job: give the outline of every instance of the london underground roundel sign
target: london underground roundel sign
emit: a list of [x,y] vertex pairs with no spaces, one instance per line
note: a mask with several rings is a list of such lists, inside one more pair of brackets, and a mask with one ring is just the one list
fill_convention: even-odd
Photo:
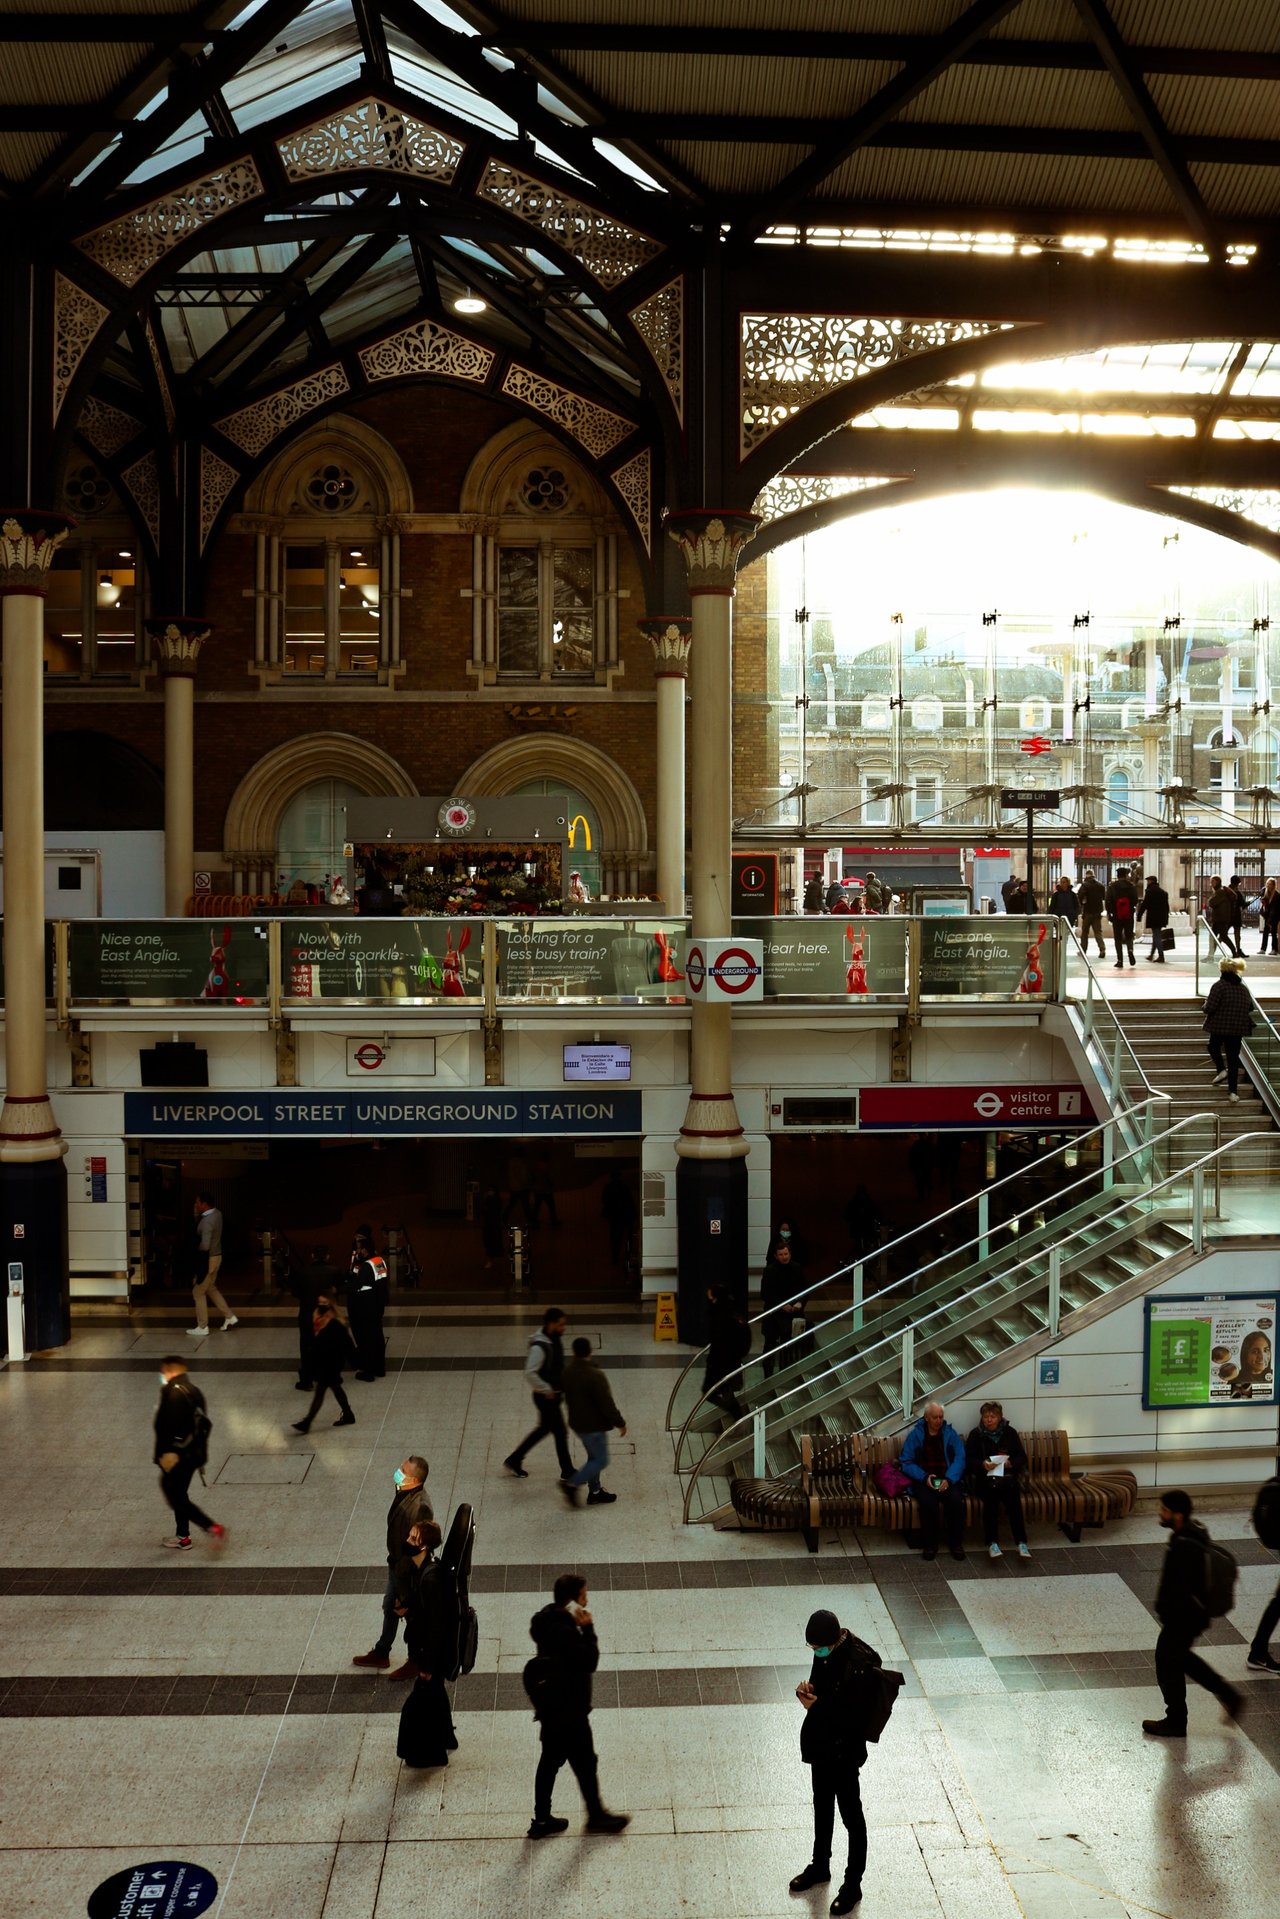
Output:
[[711,968],[714,983],[720,992],[731,997],[739,997],[750,993],[763,972],[761,959],[741,946],[722,948]]

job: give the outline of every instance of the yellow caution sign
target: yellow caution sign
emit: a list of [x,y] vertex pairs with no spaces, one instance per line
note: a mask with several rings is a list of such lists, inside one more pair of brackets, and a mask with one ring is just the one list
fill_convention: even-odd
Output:
[[676,1307],[676,1294],[669,1292],[664,1292],[657,1295],[654,1336],[656,1341],[676,1341],[678,1337]]

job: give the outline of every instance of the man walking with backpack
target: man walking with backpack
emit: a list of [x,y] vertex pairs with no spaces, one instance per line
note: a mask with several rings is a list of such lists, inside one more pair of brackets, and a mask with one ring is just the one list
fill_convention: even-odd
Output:
[[1154,1737],[1185,1738],[1187,1729],[1186,1681],[1189,1677],[1218,1698],[1231,1718],[1238,1719],[1246,1702],[1244,1696],[1193,1651],[1194,1641],[1215,1618],[1225,1617],[1233,1604],[1236,1568],[1232,1555],[1211,1540],[1205,1526],[1192,1518],[1192,1501],[1185,1491],[1172,1490],[1162,1496],[1158,1522],[1171,1533],[1154,1608],[1161,1625],[1155,1653],[1156,1674],[1165,1705],[1164,1719],[1142,1721],[1143,1732]]
[[191,1502],[189,1490],[192,1478],[208,1461],[208,1438],[212,1427],[203,1394],[189,1378],[185,1361],[176,1356],[162,1359],[160,1370],[162,1390],[155,1417],[153,1460],[161,1469],[161,1491],[174,1513],[175,1533],[161,1542],[168,1549],[182,1551],[192,1550],[191,1521],[218,1543],[225,1539],[227,1530]]
[[566,1572],[555,1580],[552,1602],[534,1615],[529,1629],[538,1653],[524,1666],[523,1681],[540,1726],[541,1754],[535,1777],[535,1808],[527,1836],[535,1841],[566,1830],[569,1820],[552,1816],[551,1806],[556,1777],[566,1761],[576,1775],[587,1810],[586,1831],[601,1834],[619,1834],[630,1823],[629,1815],[611,1813],[600,1800],[596,1758],[590,1726],[592,1675],[598,1667],[599,1649],[592,1616],[587,1607],[587,1585],[580,1573]]
[[530,1338],[524,1371],[525,1379],[531,1390],[538,1424],[503,1463],[517,1478],[528,1476],[523,1464],[525,1455],[546,1437],[553,1438],[562,1479],[568,1479],[575,1471],[568,1445],[561,1404],[564,1367],[563,1336],[567,1326],[567,1316],[559,1308],[550,1308],[545,1312],[541,1330]]
[[[1280,1586],[1263,1612],[1254,1632],[1247,1658],[1249,1670],[1280,1676],[1280,1662],[1270,1656],[1270,1640],[1280,1622]],[[1280,1477],[1274,1477],[1259,1490],[1253,1512],[1254,1530],[1260,1542],[1270,1551],[1280,1551]]]
[[1136,915],[1141,898],[1127,867],[1121,866],[1106,891],[1105,898],[1106,911],[1112,927],[1116,956],[1116,970],[1123,970],[1126,950],[1131,968],[1137,966],[1134,951],[1134,935]]

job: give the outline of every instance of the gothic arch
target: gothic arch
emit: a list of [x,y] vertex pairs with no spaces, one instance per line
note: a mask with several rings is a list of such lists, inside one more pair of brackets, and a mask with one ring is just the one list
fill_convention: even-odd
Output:
[[391,442],[365,422],[346,413],[334,413],[290,442],[251,483],[244,502],[244,512],[275,517],[299,516],[298,491],[309,469],[329,460],[351,469],[364,493],[354,515],[410,514],[413,510],[412,485],[401,457]]
[[299,736],[265,754],[242,778],[228,806],[224,829],[224,856],[235,871],[274,871],[279,823],[289,801],[306,786],[318,780],[334,778],[348,781],[370,796],[414,797],[418,789],[398,762],[372,742],[341,732],[325,732]]
[[585,794],[596,813],[606,851],[645,854],[648,848],[648,827],[642,802],[630,778],[608,755],[585,742],[560,735],[536,734],[501,743],[476,759],[458,782],[457,790],[468,796],[501,796],[534,779],[561,780]]
[[459,512],[491,520],[531,511],[519,501],[523,480],[533,466],[551,466],[567,474],[571,496],[569,514],[614,520],[617,510],[592,475],[577,461],[566,446],[532,420],[518,419],[491,437],[478,451],[467,470],[460,493]]

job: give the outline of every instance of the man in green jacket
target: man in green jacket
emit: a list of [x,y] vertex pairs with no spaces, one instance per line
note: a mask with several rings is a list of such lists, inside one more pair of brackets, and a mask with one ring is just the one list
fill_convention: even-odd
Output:
[[621,1437],[626,1435],[626,1423],[614,1401],[606,1372],[593,1360],[590,1340],[581,1337],[574,1340],[571,1359],[565,1364],[562,1387],[569,1425],[588,1451],[585,1464],[559,1484],[569,1506],[577,1506],[579,1486],[588,1486],[587,1503],[614,1503],[617,1496],[601,1487],[600,1474],[609,1461],[608,1433],[615,1428]]

